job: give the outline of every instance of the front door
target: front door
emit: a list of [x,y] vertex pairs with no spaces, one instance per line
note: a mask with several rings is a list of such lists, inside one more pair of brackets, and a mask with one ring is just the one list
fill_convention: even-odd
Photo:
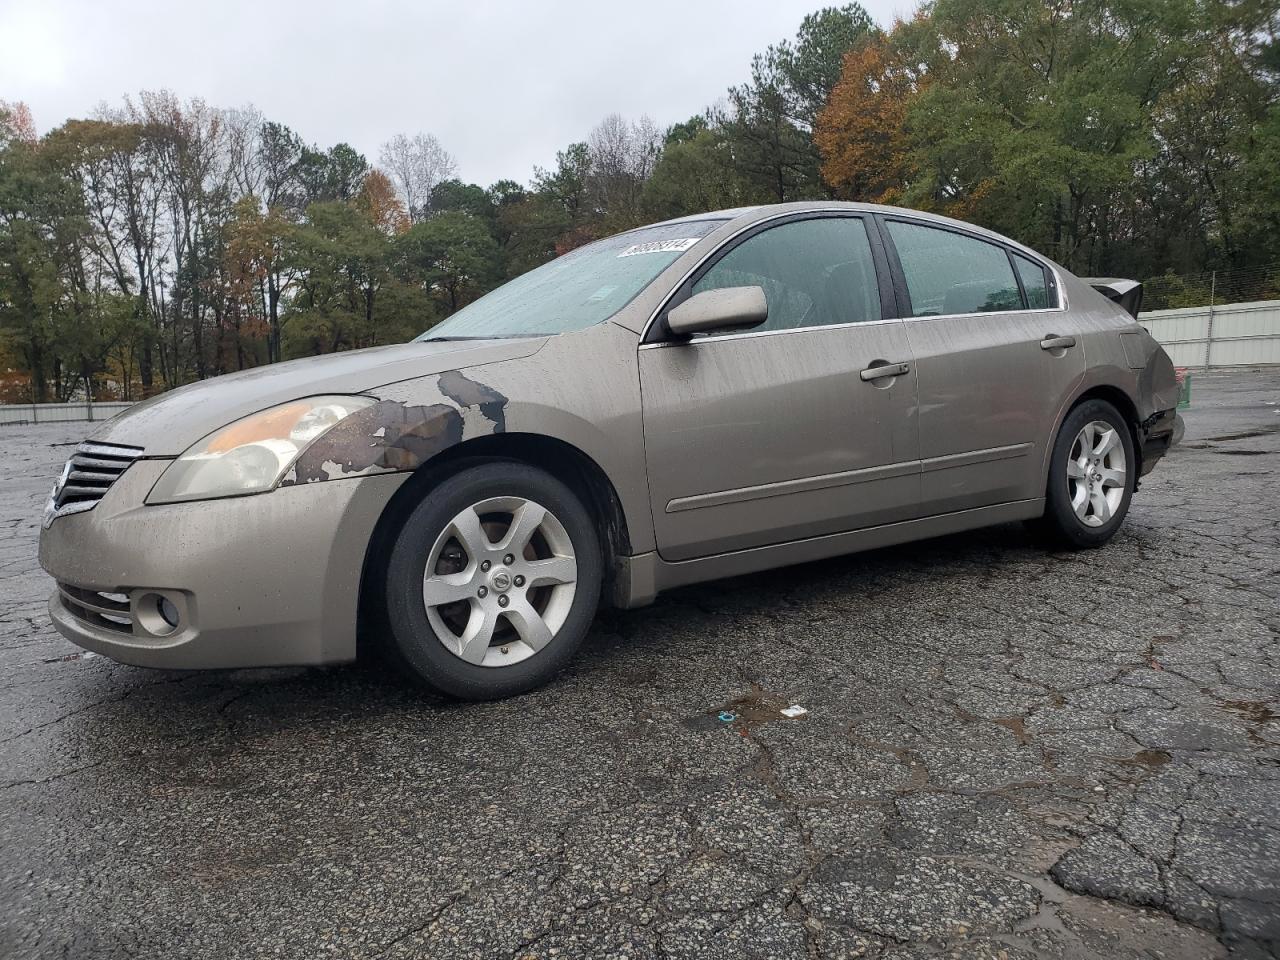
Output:
[[750,331],[647,343],[639,349],[646,457],[658,549],[664,559],[676,561],[828,534],[907,519],[916,512],[919,492],[916,386],[904,324],[883,306],[893,296],[879,239],[860,216],[808,215],[750,230],[694,274],[668,306],[705,289],[757,285],[764,288],[770,312],[766,324]]
[[1070,315],[1061,308],[1053,270],[1013,249],[958,230],[890,217],[883,220],[889,255],[900,264],[898,302],[903,312],[915,361],[920,401],[921,508],[924,516],[1044,496],[1042,466],[1058,414],[1085,373],[1083,339],[1066,325]]

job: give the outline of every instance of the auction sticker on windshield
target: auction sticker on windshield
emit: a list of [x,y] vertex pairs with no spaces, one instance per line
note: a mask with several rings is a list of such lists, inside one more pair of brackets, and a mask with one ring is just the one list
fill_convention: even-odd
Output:
[[626,248],[617,255],[619,258],[642,254],[674,252],[682,252],[696,244],[700,238],[681,238],[634,244]]

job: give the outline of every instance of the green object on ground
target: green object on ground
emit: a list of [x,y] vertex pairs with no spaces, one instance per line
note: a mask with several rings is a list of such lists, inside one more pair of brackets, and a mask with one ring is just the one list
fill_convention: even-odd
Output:
[[1183,369],[1178,372],[1179,387],[1180,385],[1177,407],[1179,409],[1187,409],[1191,404],[1191,372]]

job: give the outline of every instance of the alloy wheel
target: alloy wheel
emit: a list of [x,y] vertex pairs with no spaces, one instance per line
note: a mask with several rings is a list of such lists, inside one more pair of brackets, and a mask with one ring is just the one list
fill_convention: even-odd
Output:
[[1087,526],[1097,527],[1106,524],[1122,505],[1127,489],[1127,468],[1124,445],[1117,429],[1105,421],[1095,420],[1085,425],[1076,437],[1066,463],[1068,490],[1072,507],[1077,518]]
[[451,653],[468,663],[489,667],[508,666],[531,657],[553,640],[570,613],[578,577],[578,566],[571,539],[562,523],[545,506],[521,497],[488,498],[463,509],[442,529],[429,554],[423,580],[423,597],[429,622],[439,640]]

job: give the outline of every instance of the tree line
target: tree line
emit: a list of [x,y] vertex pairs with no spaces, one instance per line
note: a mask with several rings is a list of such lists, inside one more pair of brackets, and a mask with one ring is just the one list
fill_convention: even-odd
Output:
[[908,19],[881,30],[858,3],[818,10],[804,19],[797,33],[752,58],[745,80],[700,114],[661,131],[650,119],[609,116],[525,182],[467,183],[447,149],[429,134],[396,135],[370,160],[345,142],[324,148],[252,108],[225,109],[164,91],[144,92],[39,136],[23,104],[0,101],[0,369],[0,400],[140,398],[196,379],[285,359],[407,340],[495,286],[583,243],[642,223],[724,207],[826,197],[902,204],[983,224],[1037,248],[1077,273],[1150,277],[1218,271],[1259,272],[1280,259],[1280,51],[1276,0],[934,0]]

